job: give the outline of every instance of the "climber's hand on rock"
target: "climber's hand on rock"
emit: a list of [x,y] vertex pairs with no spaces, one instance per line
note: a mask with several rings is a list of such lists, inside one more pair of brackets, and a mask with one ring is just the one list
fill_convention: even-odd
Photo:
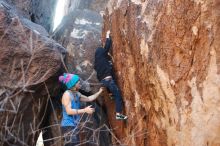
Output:
[[109,29],[106,33],[106,38],[109,38],[110,36],[110,31]]

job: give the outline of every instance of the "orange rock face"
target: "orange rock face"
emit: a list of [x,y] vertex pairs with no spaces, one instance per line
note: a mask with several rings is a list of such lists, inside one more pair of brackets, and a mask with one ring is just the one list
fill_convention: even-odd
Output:
[[[215,146],[220,145],[220,94],[219,90],[220,86],[219,66],[220,46],[220,3],[218,0],[202,1],[198,0],[188,1],[181,0],[177,1],[169,0],[165,1],[153,0],[133,0],[129,1],[111,0],[108,5],[104,21],[104,33],[110,28],[113,41],[113,53],[114,65],[118,79],[118,83],[122,92],[125,105],[125,111],[129,118],[126,123],[116,123],[115,119],[109,119],[116,135],[120,140],[122,144],[145,146],[201,146],[208,145]],[[108,113],[113,113],[115,108],[108,108]]]

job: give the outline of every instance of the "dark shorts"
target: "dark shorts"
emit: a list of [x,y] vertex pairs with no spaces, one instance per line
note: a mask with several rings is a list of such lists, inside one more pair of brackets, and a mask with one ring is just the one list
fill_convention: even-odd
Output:
[[79,130],[75,127],[73,126],[63,126],[65,127],[61,127],[62,134],[64,138],[64,146],[74,146],[80,144]]

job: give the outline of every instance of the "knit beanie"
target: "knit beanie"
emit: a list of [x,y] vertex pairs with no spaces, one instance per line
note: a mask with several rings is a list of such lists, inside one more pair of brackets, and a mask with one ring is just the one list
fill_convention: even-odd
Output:
[[67,89],[70,89],[76,85],[76,84],[79,80],[80,79],[78,75],[68,73],[64,73],[63,75],[59,77],[59,81],[64,84],[66,85]]

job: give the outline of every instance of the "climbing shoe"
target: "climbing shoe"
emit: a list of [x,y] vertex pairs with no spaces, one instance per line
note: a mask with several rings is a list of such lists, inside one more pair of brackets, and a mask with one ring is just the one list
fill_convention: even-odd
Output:
[[120,114],[116,114],[116,120],[126,120],[128,117],[126,115]]

